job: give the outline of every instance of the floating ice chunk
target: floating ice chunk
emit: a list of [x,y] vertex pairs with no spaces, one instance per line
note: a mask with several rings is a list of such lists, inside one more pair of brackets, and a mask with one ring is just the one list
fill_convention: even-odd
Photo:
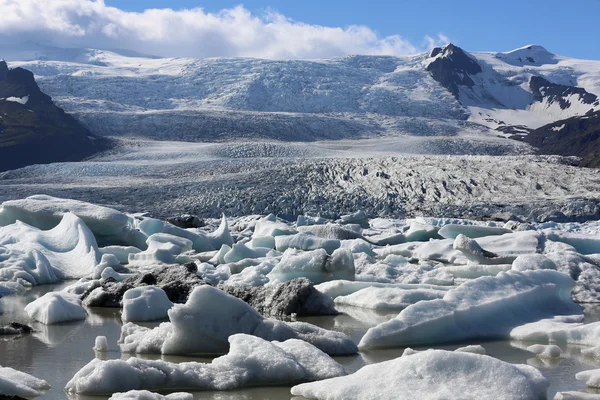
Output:
[[108,400],[193,400],[193,395],[189,393],[180,392],[174,393],[164,396],[160,394],[151,392],[146,390],[132,390],[127,392],[121,393],[114,393]]
[[0,226],[13,223],[18,220],[43,230],[53,229],[60,222],[67,213],[72,213],[78,216],[94,234],[99,241],[111,244],[119,244],[132,245],[137,247],[144,246],[145,236],[134,228],[132,218],[125,214],[110,208],[75,200],[58,198],[44,195],[35,195],[19,200],[5,201],[0,212]]
[[252,237],[254,238],[259,237],[270,236],[274,237],[279,236],[293,235],[299,232],[283,222],[271,221],[266,219],[262,219],[256,223]]
[[333,299],[335,299],[339,296],[347,296],[352,294],[365,288],[373,287],[378,288],[394,288],[408,290],[422,290],[445,291],[451,290],[447,287],[427,284],[412,284],[390,283],[362,282],[358,281],[336,280],[322,283],[314,286],[315,288],[322,293],[327,295]]
[[134,322],[143,321],[152,321],[168,318],[168,310],[174,306],[163,289],[153,286],[145,286],[127,290],[123,296],[123,305],[122,320]]
[[267,248],[274,249],[275,247],[275,238],[272,236],[256,236],[258,237],[253,237],[247,244],[248,247],[253,248]]
[[81,369],[67,384],[65,388],[68,392],[83,394],[104,394],[119,391],[147,389],[152,390],[229,390],[242,387],[261,385],[283,385],[341,376],[345,374],[344,368],[324,353],[308,343],[293,339],[283,342],[270,342],[254,336],[238,334],[229,337],[230,349],[227,355],[214,359],[211,364],[192,362],[176,364],[158,360],[145,360],[133,357],[126,360],[114,360],[102,361],[95,359]]
[[177,304],[168,312],[171,323],[164,323],[152,330],[131,324],[127,324],[122,327],[120,343],[122,351],[132,353],[193,354],[224,354],[228,348],[227,337],[237,333],[251,334],[269,340],[285,340],[293,338],[305,340],[329,354],[354,354],[357,350],[356,345],[345,335],[339,332],[328,331],[306,323],[287,323],[277,320],[265,319],[253,308],[243,301],[220,290],[206,285],[194,288],[186,304]]
[[485,348],[483,346],[479,345],[468,345],[470,346],[461,347],[456,349],[455,352],[461,352],[477,354],[484,355],[486,354]]
[[600,253],[600,238],[586,234],[566,232],[552,231],[546,233],[546,238],[552,241],[565,243],[575,248],[576,251],[581,254],[591,254]]
[[176,236],[188,240],[191,244],[190,249],[192,248],[198,252],[210,251],[215,250],[210,239],[205,234],[177,227],[167,222],[151,218],[145,218],[137,224],[139,228],[146,236],[151,237],[158,234],[166,234],[170,236]]
[[62,291],[73,294],[79,297],[85,293],[90,291],[102,285],[99,279],[91,280],[82,278],[77,282],[62,289]]
[[294,395],[321,400],[355,400],[372,398],[385,399],[470,399],[525,400],[545,398],[549,383],[536,368],[526,365],[515,365],[484,355],[438,350],[430,350],[406,357],[400,357],[393,360],[365,366],[355,373],[347,376],[293,386],[290,392]]
[[[510,337],[516,340],[578,345],[593,346],[599,345],[600,337],[600,322],[595,322],[587,324],[582,323],[583,315],[573,315],[571,316],[558,316],[553,318],[543,319],[516,327],[510,332]],[[581,352],[586,354],[586,348]]]
[[223,244],[214,256],[208,261],[210,264],[217,265],[226,263],[224,256],[232,249],[229,245]]
[[[208,263],[202,263],[197,266],[197,270],[196,274],[201,278],[210,284],[215,286],[231,278],[231,272],[227,266],[221,266],[215,267]],[[265,276],[264,282],[260,284],[263,285],[269,281]]]
[[554,400],[600,400],[600,394],[590,393],[575,391],[568,391],[564,392],[559,392],[555,395]]
[[409,229],[404,233],[407,242],[413,242],[418,241],[423,242],[428,241],[431,239],[440,239],[441,237],[438,233],[439,228],[427,223],[422,220],[416,219],[411,221]]
[[559,346],[553,345],[546,345],[536,344],[527,347],[526,350],[534,354],[540,358],[560,358],[562,351]]
[[104,255],[107,254],[111,254],[115,256],[120,264],[128,264],[129,254],[136,254],[142,252],[139,248],[132,246],[120,246],[114,245],[112,246],[108,246],[99,248],[100,253]]
[[139,253],[129,255],[129,265],[133,267],[140,266],[145,266],[159,264],[172,264],[185,263],[191,260],[186,257],[180,258],[179,256],[186,252],[191,250],[193,245],[192,241],[182,237],[164,233],[155,233],[148,237],[147,242],[147,250]]
[[213,232],[206,234],[206,237],[209,241],[212,247],[215,249],[219,248],[224,245],[232,246],[234,242],[230,232],[229,225],[227,219],[223,213],[219,227]]
[[[454,240],[450,239],[445,239],[441,240],[434,240],[422,243],[413,242],[389,246],[374,250],[382,259],[392,254],[401,255],[407,258],[413,258],[421,260],[433,260],[448,263],[459,263],[466,264],[467,260],[462,253],[453,248]],[[461,258],[465,262],[458,262]]]
[[532,270],[545,269],[552,269],[556,270],[557,268],[556,264],[552,260],[545,256],[541,254],[530,254],[528,255],[520,255],[513,261],[512,265],[512,269],[518,271]]
[[10,368],[0,366],[0,394],[5,396],[34,397],[40,396],[42,392],[50,389],[50,385],[46,381],[20,371]]
[[280,236],[275,237],[276,250],[283,252],[290,248],[302,250],[306,251],[320,249],[324,249],[329,254],[333,253],[334,250],[338,249],[341,245],[340,240],[318,238],[317,236],[302,232],[294,235]]
[[245,244],[241,243],[237,243],[232,246],[231,250],[226,253],[223,257],[224,263],[232,263],[240,261],[249,258],[258,258],[265,257],[268,252],[272,250],[272,248],[248,248]]
[[474,225],[467,225],[449,224],[443,226],[437,233],[444,238],[451,239],[455,239],[460,234],[472,239],[489,236],[502,235],[508,233],[514,233],[510,230],[505,228]]
[[468,265],[452,265],[444,267],[443,268],[444,271],[452,274],[455,278],[470,279],[475,279],[484,276],[495,276],[499,273],[508,271],[512,268],[511,264],[479,265],[481,264],[470,264]]
[[324,218],[320,217],[315,217],[304,215],[299,215],[297,218],[296,225],[297,227],[309,225],[321,225],[326,223],[328,221]]
[[510,256],[502,256],[483,249],[476,240],[468,238],[465,235],[459,234],[454,241],[453,248],[462,252],[469,261],[481,264],[511,264],[515,258]]
[[224,283],[229,286],[241,285],[256,286],[262,286],[268,283],[270,278],[266,277],[280,260],[276,258],[265,258],[258,265],[246,267],[240,272],[235,274],[231,274],[229,278]]
[[95,351],[102,352],[106,352],[109,350],[108,343],[106,336],[97,336],[95,339],[95,343],[93,348]]
[[430,300],[443,298],[447,291],[443,290],[421,289],[411,289],[376,287],[367,287],[349,295],[336,297],[335,302],[336,305],[342,305],[379,310],[401,310],[421,300]]
[[28,304],[25,308],[25,312],[33,319],[47,325],[62,322],[72,321],[85,319],[87,315],[85,311],[81,305],[81,301],[78,296],[65,292],[50,292]]
[[553,270],[540,270],[521,272],[514,271],[502,272],[495,277],[482,277],[465,283],[458,287],[447,292],[443,299],[419,302],[406,308],[394,319],[369,329],[359,344],[359,348],[366,349],[457,341],[475,338],[507,338],[514,327],[543,318],[560,314],[566,315],[580,313],[582,309],[570,300],[570,292],[575,282],[566,275]]
[[355,239],[353,240],[345,240],[341,241],[341,247],[345,248],[349,250],[354,254],[364,253],[371,257],[375,257],[377,254],[373,250],[373,246],[369,243],[362,239]]
[[541,242],[543,242],[543,236],[540,232],[534,231],[520,231],[497,236],[488,236],[475,239],[476,242],[484,249],[488,251],[508,258],[509,257],[515,258],[520,255],[527,254],[533,254],[537,252],[541,246]]
[[600,369],[590,370],[582,371],[576,374],[576,379],[581,381],[585,381],[586,385],[593,388],[600,388]]
[[352,254],[349,250],[343,249],[336,249],[330,257],[324,249],[303,252],[292,249],[287,249],[280,261],[267,276],[271,282],[282,282],[301,277],[306,277],[316,284],[330,280],[339,279],[353,280],[355,275],[354,259]]
[[364,237],[361,234],[352,230],[346,228],[346,227],[335,224],[329,224],[325,225],[319,225],[298,227],[299,232],[309,233],[314,235],[325,239],[348,240],[362,238]]
[[77,278],[90,276],[100,260],[100,256],[95,237],[82,220],[73,214],[67,212],[58,225],[46,232],[19,221],[13,224],[0,228],[0,258],[2,262],[0,266],[0,280],[9,280],[24,279],[33,285],[58,282],[64,277]]
[[368,218],[365,212],[361,210],[359,210],[354,213],[341,216],[341,218],[337,222],[344,225],[353,224],[357,224],[364,228],[369,228]]

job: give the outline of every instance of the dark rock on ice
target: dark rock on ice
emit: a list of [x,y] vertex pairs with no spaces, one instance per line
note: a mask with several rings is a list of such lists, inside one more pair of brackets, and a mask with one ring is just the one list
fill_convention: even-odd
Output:
[[184,229],[191,228],[198,228],[206,226],[205,221],[197,216],[184,214],[185,215],[176,216],[167,218],[166,221],[173,225]]
[[206,282],[196,275],[197,268],[194,263],[190,263],[183,265],[179,265],[160,267],[152,271],[127,278],[119,282],[110,279],[104,282],[101,287],[86,292],[82,297],[84,305],[92,307],[122,307],[122,299],[125,292],[131,288],[143,286],[157,286],[164,290],[171,302],[178,303],[185,303],[192,290],[197,286],[207,284]]
[[5,335],[13,335],[28,334],[33,332],[33,330],[30,326],[16,322],[12,322],[4,326],[0,326],[0,336]]
[[244,301],[256,309],[263,315],[267,317],[285,317],[294,314],[299,316],[320,315],[334,315],[338,314],[334,307],[334,303],[330,297],[323,294],[315,289],[311,281],[305,278],[297,278],[292,280],[270,286],[258,287],[243,285],[234,285],[230,286],[222,285],[218,287],[224,291]]

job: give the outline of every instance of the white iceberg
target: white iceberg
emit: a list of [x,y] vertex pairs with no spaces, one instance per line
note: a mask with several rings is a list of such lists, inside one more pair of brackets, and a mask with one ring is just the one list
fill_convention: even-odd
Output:
[[311,250],[324,249],[329,254],[330,254],[341,246],[341,241],[334,239],[325,239],[306,233],[302,232],[294,235],[278,236],[275,237],[275,246],[276,250],[283,252],[290,248],[307,251]]
[[191,240],[178,236],[166,233],[155,233],[147,238],[147,249],[141,252],[129,254],[129,265],[132,267],[142,267],[150,265],[163,264],[183,264],[192,260],[182,254],[192,250],[193,243]]
[[422,289],[438,291],[447,291],[451,288],[444,286],[426,284],[412,284],[390,283],[367,282],[340,280],[334,280],[322,283],[314,286],[318,291],[329,296],[333,299],[335,299],[339,296],[347,296],[365,288],[371,287],[382,288],[395,288],[409,290],[415,290]]
[[[600,342],[600,322],[595,322],[587,324],[582,323],[583,319],[583,315],[573,315],[569,316],[559,316],[552,318],[543,319],[516,327],[510,332],[510,337],[514,340],[578,345],[589,346],[597,346]],[[586,354],[586,350],[592,349],[583,349],[582,353]]]
[[367,287],[349,295],[336,297],[335,304],[377,310],[400,310],[418,302],[424,300],[442,299],[447,291],[443,290],[423,289],[419,288],[413,289],[409,289],[389,287]]
[[375,364],[365,366],[352,375],[293,386],[290,392],[294,395],[321,400],[403,399],[438,400],[477,400],[484,399],[507,400],[520,400],[545,399],[548,382],[538,370],[528,365],[514,365],[488,356],[464,352],[452,352],[440,350],[429,350],[422,352]]
[[53,229],[58,224],[66,214],[71,213],[79,217],[94,234],[99,241],[109,244],[115,244],[130,245],[143,248],[146,237],[140,232],[135,229],[133,220],[130,216],[113,209],[85,202],[75,200],[58,198],[45,195],[34,195],[25,199],[5,201],[0,211],[0,226],[11,224],[18,220],[43,230]]
[[546,345],[537,344],[526,347],[526,350],[534,354],[538,357],[543,359],[560,358],[562,351],[559,346],[553,345]]
[[352,253],[346,249],[341,248],[333,251],[331,256],[323,249],[302,252],[294,249],[289,249],[284,252],[283,256],[279,262],[271,271],[267,276],[271,282],[282,282],[301,277],[305,277],[318,284],[326,281],[339,279],[352,280],[355,278],[355,272],[354,259]]
[[50,292],[28,304],[25,308],[25,312],[33,319],[47,325],[62,322],[81,320],[85,319],[87,315],[78,296],[67,292],[62,291],[60,292]]
[[168,318],[168,311],[173,305],[164,290],[158,287],[152,286],[144,286],[127,290],[123,296],[123,305],[122,320],[130,322],[149,321],[164,319]]
[[539,270],[522,272],[512,271],[499,273],[496,277],[484,277],[469,281],[447,292],[443,299],[419,302],[404,309],[396,318],[369,329],[359,344],[359,348],[364,349],[404,346],[416,344],[441,343],[477,338],[509,338],[512,329],[520,325],[559,314],[566,315],[581,313],[582,309],[571,300],[570,295],[574,282],[569,276],[553,270]]
[[89,277],[100,260],[100,256],[95,237],[82,220],[73,214],[65,213],[59,224],[48,230],[44,231],[19,221],[7,226],[0,227],[0,279],[6,281],[24,281],[32,285],[55,283],[66,277],[73,278]]
[[0,394],[5,396],[34,397],[40,396],[45,391],[50,390],[50,385],[46,381],[20,371],[10,368],[0,366]]
[[239,299],[211,286],[205,285],[194,288],[185,304],[175,304],[168,313],[171,322],[164,323],[153,329],[138,326],[130,323],[123,325],[121,332],[120,345],[122,351],[127,353],[190,354],[225,354],[229,348],[228,337],[238,333],[250,334],[268,340],[278,340],[299,339],[307,341],[328,354],[353,354],[357,352],[357,346],[343,333],[326,330],[307,323],[297,322],[288,323],[277,320],[263,318],[255,309]]
[[472,239],[490,236],[501,235],[513,232],[509,229],[498,227],[475,225],[446,224],[438,232],[439,235],[447,239],[455,239],[460,233]]
[[274,341],[270,342],[251,335],[237,334],[229,337],[230,349],[227,355],[214,359],[210,364],[191,362],[176,364],[158,360],[146,360],[133,357],[126,360],[113,360],[103,361],[95,359],[81,369],[67,384],[65,389],[72,393],[97,395],[132,390],[229,390],[248,386],[267,385],[283,385],[337,377],[345,374],[343,367],[317,348],[303,341],[292,339],[282,343]]
[[127,392],[121,393],[114,393],[108,400],[193,400],[193,395],[189,393],[180,392],[174,393],[164,396],[163,395],[145,390],[132,390]]

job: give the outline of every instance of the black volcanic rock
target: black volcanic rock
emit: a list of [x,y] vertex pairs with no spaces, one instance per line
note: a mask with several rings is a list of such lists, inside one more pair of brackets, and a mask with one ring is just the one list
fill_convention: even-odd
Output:
[[452,44],[449,44],[443,47],[434,48],[429,56],[436,59],[427,65],[426,69],[431,73],[432,77],[453,94],[458,100],[459,94],[459,86],[474,87],[474,82],[470,76],[482,72],[481,66],[476,61],[460,48]]
[[132,288],[146,286],[156,286],[164,290],[169,300],[175,303],[185,303],[191,292],[196,286],[208,284],[196,275],[196,267],[194,263],[183,265],[179,265],[159,267],[151,272],[141,274],[127,278],[119,282],[109,279],[102,283],[101,287],[94,287],[82,295],[83,304],[92,307],[122,307],[122,299],[125,292]]
[[588,92],[583,88],[558,84],[553,83],[542,77],[536,76],[532,76],[529,84],[535,100],[541,102],[545,100],[550,104],[558,103],[562,111],[568,108],[572,105],[567,98],[573,95],[579,95],[580,102],[584,104],[589,104],[591,108],[600,104],[597,96]]
[[29,334],[33,332],[33,330],[30,326],[16,322],[12,322],[4,326],[0,326],[0,336],[5,335],[14,335]]
[[42,92],[35,81],[33,73],[22,68],[9,69],[4,61],[0,61],[0,171],[19,168],[27,165],[66,161],[79,161],[109,147],[111,143],[109,140],[95,136],[75,119],[53,103],[50,97]]
[[534,130],[521,139],[533,146],[537,147],[540,153],[545,154],[554,154],[568,156],[577,156],[582,158],[581,166],[600,168],[600,111],[595,112],[591,112],[583,116],[574,117],[549,124]]
[[278,317],[276,318],[288,317],[294,314],[299,316],[330,315],[336,315],[339,313],[335,310],[333,301],[330,297],[316,290],[311,281],[305,278],[297,278],[292,280],[269,286],[254,287],[245,285],[219,286],[219,288],[227,293],[244,301],[253,307],[265,317]]

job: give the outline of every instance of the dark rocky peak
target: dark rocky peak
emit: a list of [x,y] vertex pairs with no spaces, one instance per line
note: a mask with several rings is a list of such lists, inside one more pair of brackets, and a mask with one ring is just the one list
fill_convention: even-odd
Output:
[[42,92],[36,82],[32,72],[22,68],[17,67],[6,72],[4,81],[0,81],[0,98],[6,98],[11,97],[22,98],[29,95],[29,99],[26,104],[28,108],[44,105],[51,105],[53,103],[50,97]]
[[0,81],[1,81],[5,80],[7,72],[9,71],[8,66],[5,60],[1,59],[0,60]]
[[458,100],[459,96],[459,86],[474,87],[474,82],[470,76],[475,75],[482,72],[482,68],[476,60],[460,48],[452,44],[446,46],[434,48],[429,57],[434,59],[427,65],[426,69],[431,73],[432,77],[453,94]]
[[573,95],[577,95],[579,100],[582,104],[590,105],[590,109],[595,106],[600,105],[600,102],[597,96],[588,92],[583,88],[553,83],[542,77],[538,76],[532,76],[530,80],[530,88],[533,94],[535,101],[541,102],[546,101],[550,104],[558,103],[561,109],[566,109],[570,107],[571,103],[569,98]]

